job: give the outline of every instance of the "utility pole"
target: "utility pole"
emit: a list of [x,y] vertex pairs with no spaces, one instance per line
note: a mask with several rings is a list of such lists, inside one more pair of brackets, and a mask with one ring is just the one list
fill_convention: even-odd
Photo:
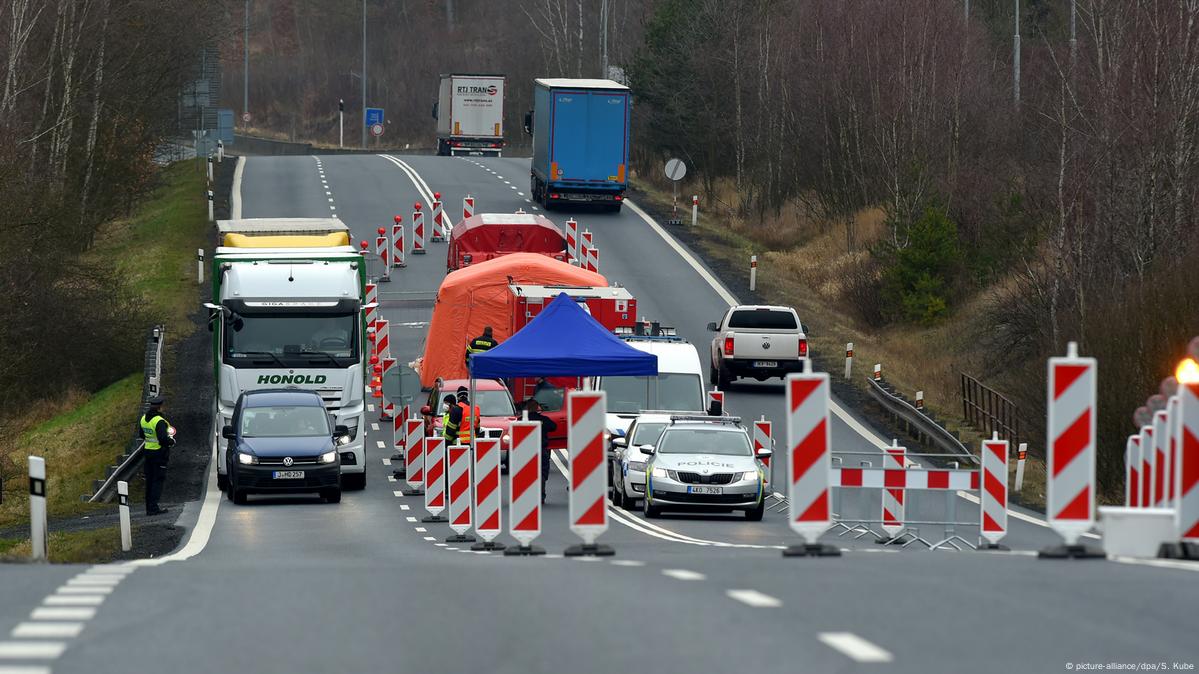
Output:
[[362,7],[362,76],[361,80],[362,104],[361,133],[361,145],[362,149],[366,149],[367,145],[366,112],[367,108],[367,7],[366,0],[363,0]]
[[[244,53],[243,76],[243,115],[249,112],[248,101],[248,64],[249,60],[248,53],[249,30],[250,18],[250,0],[245,0],[244,33],[244,40],[243,49]],[[248,127],[248,122],[243,121],[243,127]]]
[[1070,43],[1071,64],[1072,70],[1075,63],[1077,42],[1076,35],[1076,0],[1071,0],[1070,29]]
[[608,58],[608,35],[609,13],[609,6],[610,0],[601,0],[600,19],[602,26],[601,57],[601,70],[600,79],[606,79],[609,77],[608,72],[609,59]]
[[965,13],[965,17],[968,22],[970,15],[970,0],[965,0],[964,5]]
[[339,98],[339,149],[344,148],[344,100]]
[[1013,91],[1015,104],[1018,106],[1020,102],[1020,4],[1019,0],[1014,0],[1015,7],[1014,18],[1015,30],[1013,48],[1013,72],[1014,80]]

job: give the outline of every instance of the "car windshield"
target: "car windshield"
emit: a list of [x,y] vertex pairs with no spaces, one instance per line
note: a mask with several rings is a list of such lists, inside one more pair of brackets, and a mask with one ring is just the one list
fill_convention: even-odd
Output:
[[224,333],[224,358],[226,363],[239,367],[261,366],[265,360],[278,367],[347,367],[358,360],[357,320],[355,314],[290,314],[237,314],[227,321]]
[[730,317],[728,327],[734,329],[794,330],[798,327],[793,313],[789,311],[762,309],[747,310],[735,310]]
[[680,428],[667,431],[663,433],[656,449],[659,454],[706,454],[736,456],[752,456],[749,440],[744,432],[722,429],[694,429]]
[[613,413],[636,413],[646,409],[655,410],[700,412],[704,410],[704,395],[701,377],[697,374],[675,373],[663,373],[656,377],[603,377],[600,388],[607,393],[608,410]]
[[[479,409],[481,416],[488,417],[515,416],[514,406],[508,391],[504,390],[495,390],[475,391],[475,404]],[[444,414],[449,410],[444,400],[439,407],[439,414]]]
[[331,434],[328,417],[324,409],[316,406],[270,406],[266,407],[252,407],[242,410],[241,433],[243,437],[293,437],[326,436]]
[[654,422],[652,423],[638,423],[634,428],[630,444],[637,446],[646,444],[655,445],[667,424],[664,422]]

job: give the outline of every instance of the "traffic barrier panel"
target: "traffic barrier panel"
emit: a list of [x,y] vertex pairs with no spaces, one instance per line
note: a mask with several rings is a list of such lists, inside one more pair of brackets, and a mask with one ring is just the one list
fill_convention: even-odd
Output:
[[473,542],[477,539],[465,533],[471,528],[471,453],[469,445],[451,445],[448,449],[448,493],[449,503],[448,510],[449,526],[455,534],[444,539],[446,543]]
[[1066,357],[1050,357],[1048,365],[1047,400],[1047,449],[1048,453],[1046,505],[1048,523],[1063,538],[1065,545],[1040,551],[1042,557],[1103,557],[1102,553],[1077,544],[1079,537],[1093,526],[1095,509],[1095,472],[1097,363],[1094,358],[1079,357],[1076,342],[1069,342]]
[[500,440],[496,438],[475,438],[474,451],[474,530],[483,541],[472,546],[472,550],[480,551],[493,550],[503,550],[505,546],[494,541],[501,531],[501,509],[502,493],[500,479]]
[[1154,451],[1153,500],[1152,507],[1162,508],[1167,507],[1167,494],[1166,486],[1168,479],[1167,450],[1169,438],[1169,417],[1167,411],[1163,410],[1154,413],[1153,422]]
[[895,486],[907,490],[926,490],[971,491],[979,489],[980,478],[978,470],[908,468],[900,470],[892,469],[874,468],[868,466],[857,468],[831,468],[830,486],[840,488],[882,489],[888,486]]
[[473,217],[475,209],[475,199],[471,194],[467,194],[463,199],[462,219],[464,220]]
[[[761,450],[765,449],[773,451],[772,422],[766,420],[763,414],[761,418],[753,423],[753,443],[755,456]],[[763,465],[765,470],[765,488],[770,491],[772,484],[772,472],[771,456],[767,456],[759,459]]]
[[1194,560],[1199,559],[1199,382],[1180,382],[1178,393],[1180,399],[1179,412],[1179,448],[1175,478],[1177,505],[1175,509],[1175,527],[1179,542],[1162,546],[1160,556],[1184,558]]
[[374,323],[381,314],[378,309],[378,286],[374,283],[367,283],[365,286],[366,302],[365,317],[365,323],[368,328],[374,325]]
[[414,204],[413,221],[413,235],[412,254],[425,254],[425,240],[424,217],[420,203]]
[[596,538],[608,529],[607,502],[607,478],[608,466],[603,439],[606,410],[606,393],[602,391],[571,391],[567,398],[567,436],[570,461],[570,485],[569,506],[570,530],[583,539],[583,544],[568,547],[564,553],[569,556],[591,555],[604,556],[615,554],[611,547],[594,543]]
[[1177,482],[1176,475],[1177,467],[1179,438],[1181,426],[1179,422],[1181,414],[1181,398],[1176,394],[1169,397],[1167,407],[1169,418],[1167,429],[1168,434],[1166,464],[1165,470],[1166,476],[1165,483],[1166,493],[1166,507],[1173,508],[1177,507]]
[[406,257],[404,228],[401,215],[395,215],[392,227],[392,242],[393,246],[392,257],[392,266],[401,268],[406,266]]
[[432,236],[431,238],[433,242],[440,242],[445,240],[446,236],[445,228],[443,218],[443,206],[440,197],[440,193],[434,193],[434,199],[432,203]]
[[1140,454],[1140,434],[1133,434],[1128,437],[1125,454],[1126,474],[1125,488],[1126,494],[1125,507],[1139,507],[1140,503],[1139,490],[1140,484],[1139,480]]
[[572,263],[577,263],[579,259],[579,240],[578,225],[575,219],[571,218],[566,221],[566,246],[567,262]]
[[522,420],[511,424],[511,446],[509,452],[509,533],[519,542],[518,546],[509,547],[505,552],[507,556],[544,554],[546,550],[531,544],[541,534],[541,461],[542,457],[541,438],[541,422]]
[[598,273],[599,271],[600,249],[598,247],[592,246],[589,250],[587,269],[590,271]]
[[422,438],[425,446],[424,471],[424,506],[429,515],[421,519],[423,523],[439,523],[448,521],[440,514],[445,510],[446,504],[445,485],[446,455],[444,438],[434,436]]
[[424,494],[423,484],[424,480],[424,422],[420,419],[409,419],[406,423],[405,460],[405,480],[409,488],[403,491],[403,495],[412,496]]
[[590,258],[590,249],[593,244],[592,233],[588,230],[584,230],[580,235],[579,246],[579,266],[586,269]]
[[375,322],[376,348],[376,352],[380,359],[384,359],[390,357],[390,341],[389,337],[390,333],[389,325],[389,321],[385,319],[380,319]]
[[980,491],[980,537],[988,541],[989,545],[984,545],[980,542],[979,549],[1000,549],[999,542],[1006,534],[1008,526],[1007,507],[1007,470],[1009,455],[1009,441],[999,439],[996,432],[991,439],[983,441],[982,456],[982,487]]
[[[379,422],[388,422],[392,421],[395,414],[395,403],[384,396],[384,401],[380,408],[380,413]],[[386,377],[389,371],[395,367],[397,363],[396,359],[388,356],[382,357],[382,376]],[[382,390],[382,385],[380,381],[380,390]]]
[[709,412],[718,415],[723,415],[725,412],[725,393],[715,388],[707,392],[707,408]]
[[809,361],[805,366],[805,372],[789,374],[785,380],[787,413],[789,527],[806,540],[804,544],[791,546],[782,552],[784,556],[840,556],[840,549],[816,541],[831,525],[830,492],[829,481],[831,469],[829,410],[829,379],[827,373],[813,373]]
[[393,415],[392,424],[392,447],[394,452],[391,458],[395,467],[392,475],[397,478],[402,477],[405,473],[405,445],[407,424],[410,414],[410,409],[408,405],[402,405],[399,414]]
[[[891,540],[895,539],[904,529],[905,513],[905,491],[902,485],[895,486],[889,484],[882,490],[881,509],[882,528]],[[902,482],[902,473],[906,468],[906,448],[898,445],[895,439],[890,446],[884,449],[882,459],[882,468],[890,474],[899,478],[896,482]]]
[[1139,497],[1140,495],[1140,507],[1150,507],[1152,488],[1152,475],[1153,471],[1152,464],[1154,456],[1152,450],[1154,442],[1154,429],[1152,425],[1147,425],[1142,427],[1140,435],[1140,454],[1141,460]]
[[389,251],[391,246],[387,237],[383,233],[385,228],[379,228],[380,235],[376,237],[375,244],[375,252],[380,260],[382,268],[382,273],[376,282],[390,282],[390,276]]

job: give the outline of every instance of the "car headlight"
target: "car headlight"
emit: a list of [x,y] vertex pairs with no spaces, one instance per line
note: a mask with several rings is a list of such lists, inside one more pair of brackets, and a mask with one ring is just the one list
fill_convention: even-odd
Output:
[[635,471],[644,472],[646,468],[646,462],[634,461],[629,461],[628,464],[628,470]]
[[355,417],[351,420],[347,420],[346,426],[347,426],[349,432],[347,436],[346,444],[355,440],[358,433],[358,417]]
[[336,437],[336,444],[343,446],[350,444],[353,435],[347,434]]
[[662,468],[652,468],[652,477],[663,478],[668,477],[668,473],[666,469]]
[[254,455],[242,452],[238,452],[238,462],[243,465],[251,465],[258,464],[258,458]]
[[337,452],[334,450],[332,450],[323,454],[318,457],[318,463],[323,464],[330,464],[335,462],[337,458]]
[[746,480],[760,480],[760,476],[759,471],[755,470],[753,471],[745,471],[741,479]]

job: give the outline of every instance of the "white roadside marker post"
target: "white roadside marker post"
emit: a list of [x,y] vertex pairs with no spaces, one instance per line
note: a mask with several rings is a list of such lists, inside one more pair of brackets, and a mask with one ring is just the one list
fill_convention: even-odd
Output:
[[1022,492],[1027,451],[1027,443],[1021,442],[1018,446],[1016,471],[1014,481],[1013,491],[1018,492]]
[[197,261],[198,283],[202,285],[204,281],[204,248],[197,248]]
[[213,181],[214,156],[209,156],[206,163],[207,165],[207,181],[210,185]]
[[851,379],[854,348],[853,342],[846,343],[846,352],[844,378],[847,380]]
[[207,190],[208,214],[208,222],[214,222],[214,194],[212,190]]
[[757,255],[751,255],[750,260],[749,286],[750,292],[756,291],[757,258]]
[[30,495],[31,559],[36,560],[46,560],[48,556],[48,542],[46,500],[46,471],[44,457],[30,456],[28,460]]
[[697,225],[698,209],[698,195],[692,195],[692,203],[691,226],[694,227]]
[[120,480],[117,484],[120,524],[121,546],[122,551],[126,552],[130,551],[132,547],[130,513],[128,499],[128,483]]

